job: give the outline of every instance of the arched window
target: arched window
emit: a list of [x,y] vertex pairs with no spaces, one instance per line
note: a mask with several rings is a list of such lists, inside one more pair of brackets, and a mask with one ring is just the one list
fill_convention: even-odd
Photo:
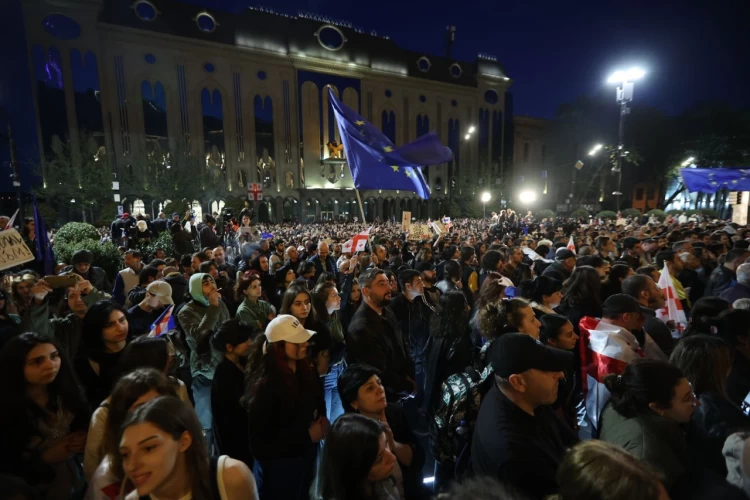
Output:
[[211,213],[221,213],[222,210],[225,204],[225,202],[221,200],[216,200],[212,202],[211,207]]
[[384,135],[387,137],[395,144],[396,130],[396,122],[395,113],[392,111],[383,110],[381,116],[381,129]]
[[165,90],[161,82],[157,82],[152,86],[149,81],[143,80],[141,87],[143,116],[144,120],[144,127],[148,152],[152,152],[158,149],[162,152],[166,153],[169,149]]
[[274,127],[273,106],[272,99],[267,96],[264,98],[257,94],[254,99],[255,134],[256,142],[256,155],[255,159],[257,170],[257,177],[266,189],[277,183],[274,144]]
[[418,114],[417,116],[416,133],[416,137],[420,137],[428,133],[430,128],[430,123],[428,115]]
[[225,148],[222,99],[222,94],[218,89],[214,89],[212,93],[208,88],[203,88],[201,92],[202,117],[204,142],[205,162],[207,168],[214,172],[218,171],[223,173],[225,164]]
[[136,199],[133,203],[132,215],[145,215],[145,205],[142,199]]
[[201,203],[197,200],[194,200],[191,205],[191,209],[195,217],[195,222],[196,224],[202,221],[202,216],[203,216]]

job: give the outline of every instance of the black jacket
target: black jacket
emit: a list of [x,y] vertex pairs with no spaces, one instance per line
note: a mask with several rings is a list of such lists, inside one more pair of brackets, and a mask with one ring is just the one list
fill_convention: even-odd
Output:
[[672,336],[671,331],[666,324],[655,316],[655,311],[643,306],[641,308],[645,318],[644,329],[664,353],[668,357],[674,348],[675,342]]
[[250,452],[250,444],[248,432],[248,412],[240,405],[240,399],[245,393],[244,373],[234,363],[225,358],[217,367],[214,376],[211,391],[211,401],[213,417],[213,428],[220,454],[226,455],[243,462],[251,469],[253,465],[253,458]]
[[397,401],[401,394],[410,393],[414,388],[408,378],[414,380],[415,376],[414,362],[408,354],[404,342],[400,326],[393,312],[387,307],[383,308],[383,314],[380,315],[364,302],[358,309],[351,321],[348,330],[345,335],[347,347],[346,359],[349,364],[356,363],[364,363],[373,366],[381,371],[382,380],[389,401]]
[[[326,268],[325,272],[331,272],[335,274],[337,283],[339,276],[338,269],[336,265],[336,261],[332,255],[329,255],[326,260]],[[322,263],[319,255],[314,255],[309,261],[313,263],[316,271],[315,276],[315,281],[324,272]]]
[[389,306],[395,315],[399,323],[404,340],[408,347],[412,358],[421,357],[430,336],[430,319],[432,311],[424,302],[422,298],[418,298],[410,303],[402,293],[392,299]]
[[740,406],[750,391],[750,361],[741,352],[735,352],[734,357],[733,365],[727,381],[727,391],[729,398],[735,405]]
[[209,247],[213,249],[220,246],[220,241],[217,235],[214,233],[213,228],[208,225],[203,225],[199,232],[199,239],[201,248]]
[[578,441],[577,436],[557,417],[549,406],[541,406],[536,409],[534,416],[528,414],[512,402],[494,384],[482,402],[473,435],[471,452],[474,474],[493,477],[501,481],[507,481],[531,498],[538,499],[557,492],[556,472],[568,448]]
[[440,395],[440,389],[443,382],[451,375],[462,372],[474,362],[475,352],[471,331],[468,327],[464,335],[453,337],[439,337],[431,336],[425,349],[425,384],[423,404],[424,412],[428,414],[435,404]]
[[305,382],[303,372],[298,369],[295,376],[297,397],[293,398],[287,396],[291,390],[284,385],[284,381],[271,378],[261,383],[249,400],[248,409],[250,451],[255,459],[260,461],[278,459],[303,457],[309,452],[309,448],[318,445],[312,443],[309,433],[309,427],[318,417],[326,415],[325,404],[322,388],[318,382],[316,373],[313,366],[308,376],[314,376],[316,380]]
[[193,240],[190,234],[183,230],[178,232],[171,235],[174,248],[174,257],[179,260],[182,255],[191,254],[194,252]]
[[688,433],[688,447],[693,463],[699,463],[725,478],[727,474],[726,462],[722,452],[724,443],[730,434],[739,431],[750,431],[750,418],[744,415],[738,406],[718,395],[713,393],[702,393],[699,398],[700,404],[692,416]]
[[[547,267],[541,275],[556,279],[562,283],[569,277],[571,273],[566,270],[560,262],[554,262]],[[519,283],[513,283],[517,285]]]
[[713,270],[709,278],[703,295],[707,297],[714,296],[718,297],[722,291],[729,287],[730,283],[736,279],[736,273],[730,269],[722,265]]

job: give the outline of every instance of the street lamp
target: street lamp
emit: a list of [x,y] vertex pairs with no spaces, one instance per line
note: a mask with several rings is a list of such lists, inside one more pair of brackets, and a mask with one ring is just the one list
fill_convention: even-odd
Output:
[[469,127],[468,132],[470,134],[474,133],[475,129],[475,128],[473,125]]
[[519,194],[519,201],[525,205],[529,205],[535,201],[537,197],[535,193],[533,191],[525,190],[526,191],[521,191]]
[[622,161],[624,146],[624,135],[625,117],[630,111],[627,105],[633,100],[634,82],[644,77],[646,73],[643,69],[637,67],[633,67],[627,70],[618,70],[611,74],[607,81],[610,84],[614,83],[618,84],[616,95],[617,102],[620,106],[620,111],[616,166],[612,170],[618,174],[617,190],[613,193],[616,197],[617,202],[616,204],[618,212],[620,210],[621,198]]
[[588,155],[591,156],[595,156],[603,147],[603,145],[601,144],[597,144],[589,151]]
[[481,200],[484,206],[484,217],[486,220],[486,205],[491,199],[491,193],[487,192],[483,192],[485,193],[482,193]]
[[683,161],[681,165],[682,167],[686,167],[692,164],[695,160],[695,158],[694,157],[690,157]]

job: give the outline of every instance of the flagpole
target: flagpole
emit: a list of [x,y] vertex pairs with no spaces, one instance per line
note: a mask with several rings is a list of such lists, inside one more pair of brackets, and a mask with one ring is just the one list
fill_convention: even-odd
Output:
[[358,202],[362,218],[362,222],[366,224],[365,214],[362,201],[359,192],[357,188],[355,186],[355,192]]

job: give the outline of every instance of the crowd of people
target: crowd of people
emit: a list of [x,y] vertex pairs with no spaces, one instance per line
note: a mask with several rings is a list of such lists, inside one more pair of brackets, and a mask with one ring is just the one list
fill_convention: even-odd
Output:
[[[60,499],[255,499],[272,500],[427,499],[637,499],[750,498],[750,270],[750,229],[722,221],[636,220],[617,226],[609,221],[537,220],[504,211],[486,219],[460,219],[431,238],[415,238],[397,222],[254,224],[251,211],[228,222],[207,214],[197,225],[190,212],[146,221],[122,215],[101,236],[122,245],[122,270],[108,276],[88,250],[79,250],[52,275],[40,275],[33,263],[5,271],[0,296],[0,497]],[[133,240],[153,237],[168,230],[175,249],[142,254]],[[670,298],[687,313],[685,326],[662,314]],[[348,240],[368,229],[364,250],[351,252]],[[675,296],[658,286],[666,272]]]

